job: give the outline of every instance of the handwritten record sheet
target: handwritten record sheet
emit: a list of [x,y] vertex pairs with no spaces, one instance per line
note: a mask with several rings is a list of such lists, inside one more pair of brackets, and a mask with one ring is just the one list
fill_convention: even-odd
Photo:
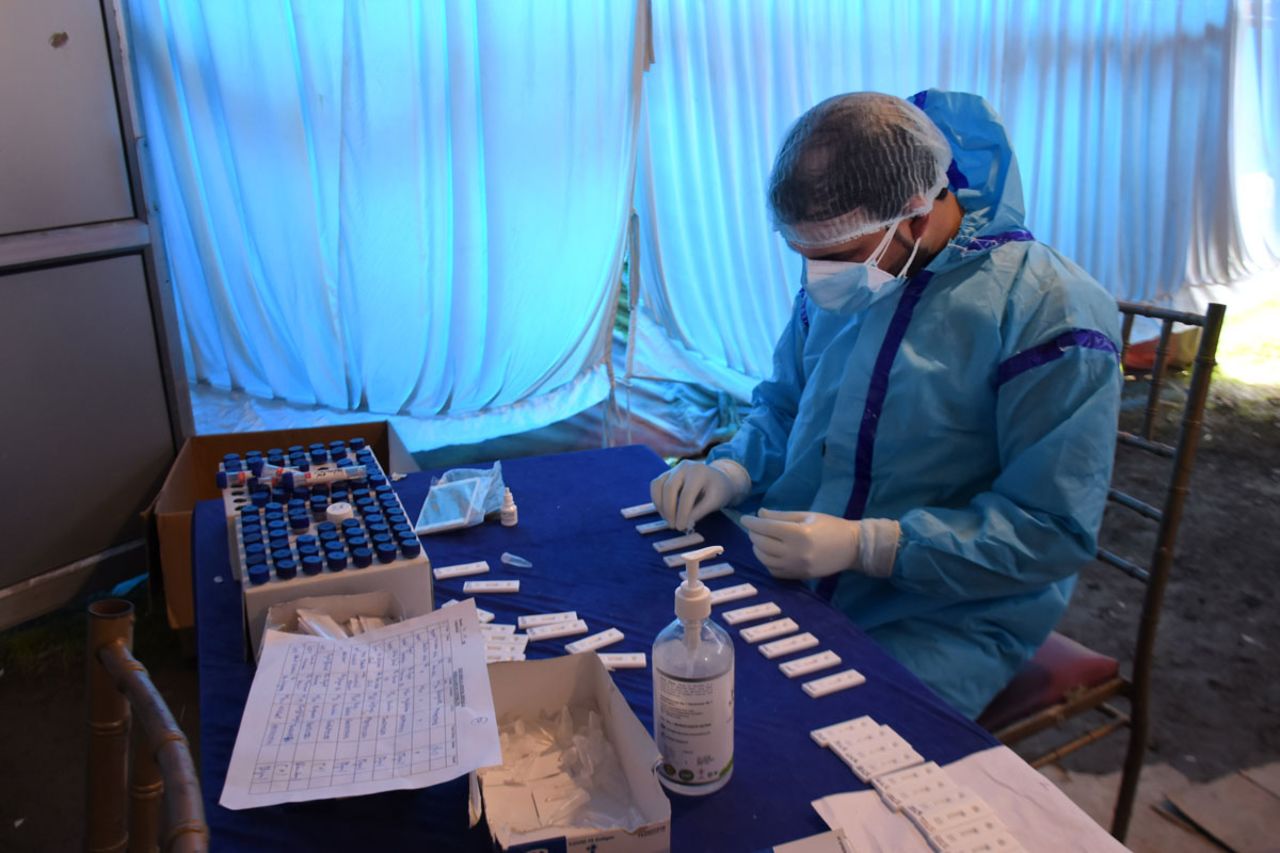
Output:
[[219,804],[236,809],[430,786],[453,779],[478,768],[502,763],[485,655],[485,645],[472,601],[340,641],[269,631],[248,698]]

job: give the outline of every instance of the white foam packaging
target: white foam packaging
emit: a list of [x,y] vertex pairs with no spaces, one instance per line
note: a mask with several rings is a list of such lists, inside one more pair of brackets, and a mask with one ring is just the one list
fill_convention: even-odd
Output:
[[471,774],[470,816],[473,827],[486,812],[496,849],[537,849],[535,842],[546,842],[547,849],[593,850],[599,853],[663,853],[670,850],[671,807],[655,775],[661,758],[653,739],[632,711],[596,654],[580,654],[540,660],[494,663],[487,668],[500,725],[520,716],[531,720],[559,713],[564,708],[593,709],[600,715],[606,737],[617,754],[631,792],[632,804],[646,821],[634,830],[554,827],[530,832],[517,832],[505,827],[503,810],[509,802],[495,790],[487,794],[482,772]]

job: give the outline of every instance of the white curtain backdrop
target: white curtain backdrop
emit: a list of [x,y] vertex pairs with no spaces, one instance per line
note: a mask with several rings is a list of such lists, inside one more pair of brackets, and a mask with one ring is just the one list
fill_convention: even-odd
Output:
[[647,49],[643,3],[563,0],[383,0],[379,2],[228,0],[206,3],[130,0],[126,4],[139,98],[155,177],[155,194],[180,313],[190,378],[261,400],[274,425],[392,415],[413,448],[481,440],[555,422],[607,397],[610,336],[631,205],[640,86]]
[[[769,372],[771,352],[799,284],[799,260],[768,227],[764,195],[771,159],[791,122],[810,106],[841,91],[878,90],[906,96],[929,87],[975,92],[987,98],[1006,119],[1022,169],[1029,229],[1075,260],[1120,298],[1167,301],[1195,281],[1230,281],[1248,266],[1234,210],[1229,127],[1234,9],[1228,0],[1080,2],[1076,0],[902,0],[896,3],[750,0],[699,3],[653,0],[655,63],[646,80],[638,203],[642,222],[641,287],[632,368],[637,376],[704,382],[747,400],[751,387]],[[1274,68],[1274,28],[1258,42]],[[1272,117],[1276,76],[1268,70]]]

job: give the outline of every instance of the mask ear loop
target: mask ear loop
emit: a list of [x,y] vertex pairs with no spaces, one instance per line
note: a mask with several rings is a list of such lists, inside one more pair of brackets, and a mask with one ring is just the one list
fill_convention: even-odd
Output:
[[900,278],[906,275],[918,252],[920,242],[920,238],[917,238],[913,246],[913,249],[908,259],[898,273],[896,277]]
[[903,219],[897,219],[890,225],[881,241],[876,247],[866,261],[866,265],[879,268],[879,262],[882,258],[891,242],[897,227]]

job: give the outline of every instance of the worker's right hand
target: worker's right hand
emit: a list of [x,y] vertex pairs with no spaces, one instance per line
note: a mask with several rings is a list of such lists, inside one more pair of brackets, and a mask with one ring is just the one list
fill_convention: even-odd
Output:
[[723,471],[712,465],[686,460],[653,480],[650,486],[652,500],[661,515],[674,530],[689,530],[701,518],[732,503],[739,496],[740,486]]

